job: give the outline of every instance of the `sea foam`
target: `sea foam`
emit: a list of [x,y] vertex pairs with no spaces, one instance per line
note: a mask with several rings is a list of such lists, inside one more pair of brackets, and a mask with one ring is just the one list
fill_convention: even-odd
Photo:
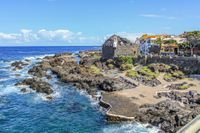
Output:
[[103,133],[155,133],[159,132],[159,129],[155,127],[147,128],[147,124],[142,124],[138,123],[134,122],[136,123],[126,123],[113,125],[109,125],[109,126],[103,129]]

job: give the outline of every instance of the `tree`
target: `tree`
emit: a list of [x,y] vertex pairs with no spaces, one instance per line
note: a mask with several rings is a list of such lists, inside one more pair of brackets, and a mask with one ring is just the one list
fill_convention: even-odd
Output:
[[191,53],[192,56],[194,52],[194,48],[198,46],[199,44],[200,46],[200,31],[193,31],[189,32],[185,32],[183,35],[187,40],[188,41]]
[[172,39],[168,40],[166,40],[165,39],[164,44],[177,44],[177,41]]
[[[160,37],[156,39],[155,43],[158,45],[159,45],[159,53],[160,55],[162,45],[163,43],[163,41],[161,37]],[[157,50],[158,50],[158,49],[157,48]]]
[[155,43],[159,45],[161,48],[161,46],[163,42],[164,41],[160,38],[162,37],[160,37],[156,39]]
[[179,48],[183,50],[183,54],[185,55],[185,53],[186,49],[190,48],[190,46],[188,42],[182,42],[184,43],[180,43],[178,44]]

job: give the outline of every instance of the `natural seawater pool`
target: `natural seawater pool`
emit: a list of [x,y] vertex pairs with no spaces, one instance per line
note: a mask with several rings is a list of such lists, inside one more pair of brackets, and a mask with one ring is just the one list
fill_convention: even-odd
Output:
[[[106,122],[105,117],[104,111],[100,108],[97,102],[84,92],[78,91],[73,87],[67,84],[60,83],[55,76],[50,82],[53,86],[54,92],[54,99],[49,101],[45,99],[42,94],[38,94],[34,92],[26,93],[21,93],[19,88],[16,88],[14,84],[30,76],[27,73],[28,69],[38,62],[46,55],[64,52],[76,52],[82,50],[100,49],[98,47],[0,47],[0,133],[68,133],[154,133],[158,131],[156,128],[145,128],[145,125],[134,123],[110,124]],[[30,65],[26,67],[20,71],[12,71],[10,65],[13,61],[18,60],[24,60],[28,58],[31,62]],[[20,77],[15,75],[20,74]]]

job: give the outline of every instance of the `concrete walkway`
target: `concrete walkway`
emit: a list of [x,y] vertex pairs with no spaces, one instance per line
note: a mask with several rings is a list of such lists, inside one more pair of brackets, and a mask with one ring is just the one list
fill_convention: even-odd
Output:
[[200,133],[200,115],[198,116],[186,125],[177,132],[178,133]]

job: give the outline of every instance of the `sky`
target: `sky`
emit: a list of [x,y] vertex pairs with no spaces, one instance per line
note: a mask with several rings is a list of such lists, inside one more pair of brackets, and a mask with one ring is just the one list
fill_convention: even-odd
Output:
[[182,33],[185,31],[200,30],[200,0],[0,0],[0,46],[59,46],[96,45],[101,45],[110,35],[116,34],[127,38],[133,42],[136,38],[146,33],[151,34],[172,34],[177,35]]

